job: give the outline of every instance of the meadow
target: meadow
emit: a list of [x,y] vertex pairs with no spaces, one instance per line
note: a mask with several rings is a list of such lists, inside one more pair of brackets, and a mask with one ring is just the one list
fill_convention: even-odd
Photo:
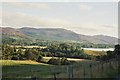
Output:
[[111,62],[104,62],[100,63],[102,62],[91,61],[87,61],[81,60],[83,61],[78,61],[78,60],[71,65],[53,65],[41,63],[36,62],[29,60],[24,61],[18,60],[19,61],[13,60],[1,60],[0,62],[2,62],[2,66],[3,66],[2,68],[3,72],[2,77],[5,78],[10,78],[8,79],[14,78],[18,78],[16,79],[23,78],[29,78],[29,79],[34,77],[39,78],[55,78],[53,77],[60,78],[67,78],[72,77],[69,75],[72,75],[73,78],[114,78],[117,73],[117,71],[118,67],[117,62],[116,60],[112,60]]
[[0,62],[2,62],[3,77],[13,78],[16,77],[14,78],[18,77],[17,78],[21,77],[26,78],[26,77],[30,78],[33,77],[48,78],[46,77],[50,78],[48,77],[52,78],[54,73],[58,73],[58,74],[62,73],[66,73],[66,70],[65,70],[67,66],[65,64],[64,66],[60,65],[61,66],[57,65],[52,65],[48,64],[40,63],[34,61],[28,60],[24,61],[18,60],[19,61],[13,60],[1,60]]
[[[107,52],[109,53],[102,51],[95,51],[89,50],[73,49],[74,48],[67,46],[70,48],[64,49],[60,49],[59,47],[57,51],[55,46],[52,46],[47,49],[36,49],[38,48],[27,49],[24,51],[22,51],[22,48],[15,48],[7,46],[3,46],[3,51],[4,53],[2,57],[5,60],[0,60],[0,63],[2,63],[2,74],[3,80],[7,78],[9,80],[9,79],[13,80],[13,78],[15,78],[14,80],[28,79],[35,78],[115,78],[118,74],[118,62],[114,56],[115,55],[114,52]],[[68,54],[64,56],[67,59],[65,60],[70,62],[70,64],[61,64],[63,63],[57,64],[50,64],[48,63],[53,57],[58,59],[54,60],[57,62],[52,62],[53,63],[57,63],[62,62],[59,59],[60,58],[62,59],[64,57],[60,57],[63,54]],[[93,56],[93,58],[97,58],[97,56],[101,56],[103,59],[98,60],[96,59],[92,59]],[[57,55],[55,54],[54,53],[53,55],[54,51],[56,51]],[[60,47],[66,46],[62,44],[62,46]],[[60,52],[58,54],[58,51],[62,51]],[[60,61],[58,62],[56,61],[58,60]],[[49,52],[44,52],[47,51]],[[46,54],[48,55],[43,55]],[[36,61],[39,60],[41,61]],[[90,57],[91,59],[89,59]],[[71,53],[72,52],[74,53]],[[51,55],[52,54],[52,57]],[[7,55],[9,56],[6,56]]]

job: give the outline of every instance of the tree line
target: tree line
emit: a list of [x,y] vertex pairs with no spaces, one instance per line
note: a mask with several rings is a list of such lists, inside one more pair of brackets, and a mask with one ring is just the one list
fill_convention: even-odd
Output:
[[50,62],[49,60],[48,63],[51,63],[52,60],[54,63],[55,60],[61,63],[61,64],[65,64],[61,62],[68,62],[67,58],[72,58],[87,59],[92,60],[92,59],[100,61],[98,60],[108,60],[116,57],[120,52],[119,53],[120,46],[118,45],[115,46],[115,50],[113,51],[107,51],[107,55],[99,56],[94,56],[85,54],[83,49],[76,47],[78,46],[69,45],[71,44],[62,43],[60,44],[52,44],[48,46],[49,47],[43,49],[39,48],[30,48],[32,49],[28,48],[20,47],[18,48],[14,46],[13,47],[9,45],[1,45],[2,51],[2,59],[7,60],[32,60],[40,62],[41,61],[43,57],[59,57],[58,59],[54,58],[52,58]]
[[[23,46],[21,45],[28,46],[49,46],[53,44],[54,43],[55,44],[59,44],[64,43],[60,41],[43,40],[38,39],[32,40],[30,40],[26,38],[24,39],[25,38],[18,39],[14,39],[8,36],[4,35],[2,35],[2,43],[6,45],[6,44],[11,45],[19,45]],[[65,42],[66,43],[70,45],[73,45],[79,47],[77,48],[82,48],[80,47],[85,48],[111,48],[109,47],[113,48],[115,46],[111,44],[101,44],[87,43],[73,42]]]
[[107,51],[107,53],[106,51],[107,55],[97,56],[96,59],[100,61],[101,60],[105,61],[108,60],[115,58],[117,58],[120,53],[120,45],[118,44],[119,45],[115,45],[115,47],[114,51]]

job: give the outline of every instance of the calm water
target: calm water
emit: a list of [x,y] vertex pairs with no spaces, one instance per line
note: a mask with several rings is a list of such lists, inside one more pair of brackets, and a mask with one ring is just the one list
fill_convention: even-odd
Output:
[[81,49],[87,50],[100,51],[114,51],[114,48],[83,48]]

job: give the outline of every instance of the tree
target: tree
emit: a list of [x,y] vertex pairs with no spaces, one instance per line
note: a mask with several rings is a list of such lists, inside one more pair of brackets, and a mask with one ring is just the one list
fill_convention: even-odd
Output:
[[33,55],[31,50],[29,49],[28,48],[25,52],[25,58],[28,60],[34,60],[34,55]]
[[24,55],[22,54],[23,52],[21,48],[19,48],[17,52],[16,52],[19,60],[23,60],[24,59]]
[[107,51],[107,55],[109,59],[115,58],[115,53],[114,55],[113,51]]
[[41,62],[41,61],[43,57],[40,55],[39,55],[37,60],[35,61],[40,62]]
[[120,55],[120,45],[118,44],[119,45],[115,45],[115,48],[114,53],[118,55]]
[[69,65],[71,63],[66,59],[68,58],[63,57],[61,60],[61,64],[64,65]]
[[56,65],[60,65],[61,63],[60,59],[57,59],[53,57],[46,63]]

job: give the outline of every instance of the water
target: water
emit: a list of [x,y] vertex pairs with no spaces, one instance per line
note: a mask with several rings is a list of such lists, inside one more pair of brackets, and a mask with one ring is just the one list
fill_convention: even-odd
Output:
[[86,50],[99,51],[114,51],[114,48],[81,48],[85,50]]

